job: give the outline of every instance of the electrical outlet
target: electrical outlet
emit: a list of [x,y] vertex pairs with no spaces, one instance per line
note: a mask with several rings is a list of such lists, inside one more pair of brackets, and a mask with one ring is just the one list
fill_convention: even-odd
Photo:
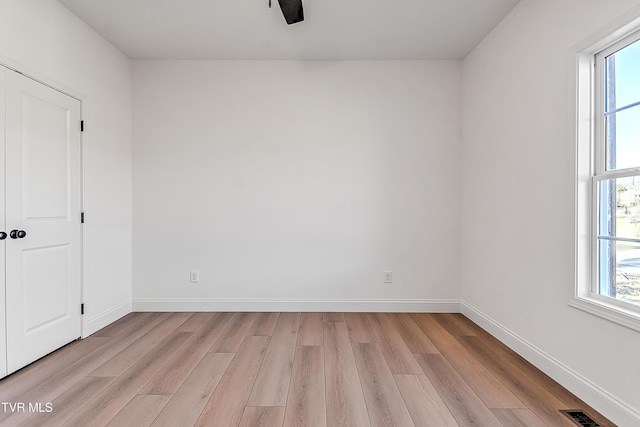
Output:
[[190,283],[199,283],[199,270],[190,270]]
[[390,271],[384,271],[384,283],[388,283],[388,284],[392,283],[393,278],[392,275],[392,271],[388,270]]

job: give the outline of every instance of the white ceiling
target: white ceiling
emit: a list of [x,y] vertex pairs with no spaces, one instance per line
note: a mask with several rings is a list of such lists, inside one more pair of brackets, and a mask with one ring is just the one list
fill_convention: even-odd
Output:
[[274,6],[269,10],[267,0],[58,0],[131,58],[158,59],[324,59],[328,60],[369,59],[456,59],[465,57],[520,0],[304,0],[305,22],[287,26],[276,1],[272,0]]

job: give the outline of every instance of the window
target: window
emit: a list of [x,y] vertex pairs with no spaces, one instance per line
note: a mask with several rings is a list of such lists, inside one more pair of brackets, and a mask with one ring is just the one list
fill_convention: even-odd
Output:
[[595,106],[594,171],[593,180],[595,212],[595,229],[593,254],[594,258],[594,293],[616,301],[633,304],[640,308],[640,40],[640,32],[624,39],[595,55],[596,81]]
[[625,325],[640,331],[640,24],[637,20],[622,29],[617,29],[610,35],[592,43],[578,54],[576,128],[577,151],[576,262],[576,293],[571,305]]

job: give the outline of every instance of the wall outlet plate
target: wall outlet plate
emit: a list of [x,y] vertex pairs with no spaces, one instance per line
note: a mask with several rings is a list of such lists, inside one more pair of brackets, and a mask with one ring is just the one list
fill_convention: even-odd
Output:
[[384,271],[384,283],[392,283],[393,279],[393,275],[392,271],[388,270],[390,271]]
[[190,283],[199,283],[199,270],[190,270]]

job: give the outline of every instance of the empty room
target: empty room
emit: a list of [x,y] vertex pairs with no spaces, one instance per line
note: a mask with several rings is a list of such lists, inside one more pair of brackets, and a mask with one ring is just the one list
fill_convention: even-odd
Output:
[[1,0],[0,5],[0,273],[0,426],[399,426],[640,426],[640,0],[411,0],[383,1],[291,0]]

